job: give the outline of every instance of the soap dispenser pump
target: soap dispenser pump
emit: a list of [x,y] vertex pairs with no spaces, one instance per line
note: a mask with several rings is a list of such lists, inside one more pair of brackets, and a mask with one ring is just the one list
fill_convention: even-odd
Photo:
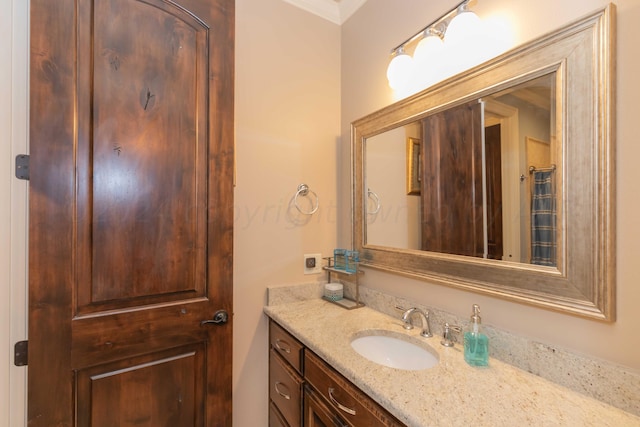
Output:
[[464,358],[467,363],[472,366],[488,366],[488,338],[481,330],[481,324],[480,309],[478,305],[474,303],[472,309],[470,329],[464,333]]

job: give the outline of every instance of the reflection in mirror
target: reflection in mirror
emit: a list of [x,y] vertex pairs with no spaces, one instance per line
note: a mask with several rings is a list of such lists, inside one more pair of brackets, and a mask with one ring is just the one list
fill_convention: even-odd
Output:
[[422,250],[552,266],[556,266],[556,250],[561,234],[557,228],[562,222],[557,207],[562,188],[560,170],[562,150],[556,137],[555,113],[562,108],[556,106],[555,73],[551,73],[486,96],[466,104],[435,113],[366,139],[365,146],[366,186],[378,196],[379,204],[371,197],[367,211],[365,240],[367,244],[407,249]]

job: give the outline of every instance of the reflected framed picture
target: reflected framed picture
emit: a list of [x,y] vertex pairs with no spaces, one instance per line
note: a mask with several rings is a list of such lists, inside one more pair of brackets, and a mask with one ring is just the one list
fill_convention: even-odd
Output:
[[406,174],[406,190],[408,195],[421,195],[421,163],[420,152],[421,140],[417,138],[409,137],[408,136],[406,146],[406,157],[407,161]]

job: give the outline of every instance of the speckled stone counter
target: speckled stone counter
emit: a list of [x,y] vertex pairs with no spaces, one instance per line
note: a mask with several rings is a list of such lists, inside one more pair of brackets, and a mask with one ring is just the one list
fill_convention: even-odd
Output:
[[[264,307],[265,313],[281,325],[308,347],[408,426],[612,426],[640,426],[640,418],[591,398],[582,395],[492,358],[488,367],[482,368],[468,366],[464,361],[461,344],[448,348],[440,345],[440,337],[424,338],[419,336],[418,328],[408,331],[403,329],[401,321],[366,307],[354,310],[346,310],[321,299],[302,301]],[[420,371],[408,371],[390,368],[372,362],[356,353],[350,345],[351,339],[367,331],[392,335],[401,334],[409,337],[411,341],[420,343],[438,356],[440,362],[435,367]]]

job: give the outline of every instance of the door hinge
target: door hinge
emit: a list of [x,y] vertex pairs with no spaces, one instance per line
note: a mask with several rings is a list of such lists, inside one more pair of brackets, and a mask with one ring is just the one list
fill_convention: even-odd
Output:
[[24,180],[29,180],[30,176],[29,167],[29,162],[30,156],[28,155],[22,154],[16,156],[15,161],[15,174],[16,178]]
[[28,340],[23,340],[25,341],[20,341],[15,343],[14,350],[14,366],[26,366],[28,363]]

